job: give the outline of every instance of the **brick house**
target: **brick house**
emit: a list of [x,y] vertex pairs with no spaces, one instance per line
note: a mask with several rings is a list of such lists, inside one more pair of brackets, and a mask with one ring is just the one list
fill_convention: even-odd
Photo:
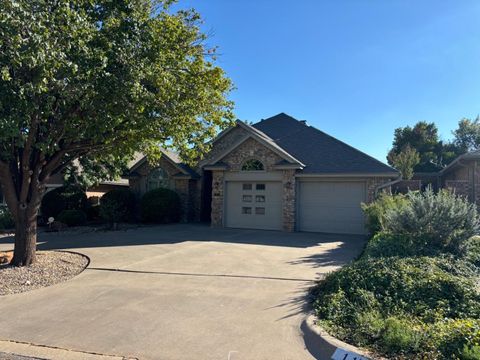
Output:
[[378,190],[389,186],[400,175],[396,170],[302,121],[282,113],[252,125],[237,120],[236,125],[220,133],[213,143],[211,152],[193,168],[182,163],[175,154],[165,151],[158,165],[153,167],[143,158],[132,167],[127,175],[132,190],[139,196],[156,187],[166,187],[177,191],[181,198],[184,210],[184,221],[210,221],[213,227],[251,228],[255,229],[364,234],[364,218],[360,203],[372,201]]

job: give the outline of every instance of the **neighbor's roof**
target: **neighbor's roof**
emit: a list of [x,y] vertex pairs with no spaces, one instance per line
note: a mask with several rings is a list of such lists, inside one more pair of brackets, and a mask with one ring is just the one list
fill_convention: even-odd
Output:
[[272,117],[262,120],[252,126],[266,135],[279,146],[305,165],[302,173],[311,174],[359,173],[398,174],[398,171],[374,158],[311,126],[284,113],[281,113]]

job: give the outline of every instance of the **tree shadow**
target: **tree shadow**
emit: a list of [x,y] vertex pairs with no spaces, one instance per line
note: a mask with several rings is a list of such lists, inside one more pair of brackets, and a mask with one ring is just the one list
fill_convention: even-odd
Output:
[[[38,235],[37,248],[41,250],[50,250],[110,247],[168,244],[179,243],[189,241],[204,241],[272,246],[302,248],[306,248],[328,243],[343,242],[351,243],[351,235],[341,235],[297,232],[291,233],[276,231],[241,229],[212,228],[207,224],[169,224],[165,225],[136,227],[115,231],[110,231],[94,229],[85,230],[81,228],[74,230],[67,230],[55,233],[40,231]],[[0,238],[0,244],[14,244],[13,236],[5,236]]]

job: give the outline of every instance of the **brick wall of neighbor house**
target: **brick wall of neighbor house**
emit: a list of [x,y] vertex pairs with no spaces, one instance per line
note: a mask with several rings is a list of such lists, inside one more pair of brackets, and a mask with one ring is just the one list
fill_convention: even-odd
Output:
[[445,188],[453,190],[457,195],[465,196],[469,197],[470,191],[470,182],[466,180],[446,180],[445,183]]
[[213,227],[223,227],[223,213],[224,191],[224,171],[212,171],[212,202],[211,225]]
[[402,180],[392,186],[392,192],[395,193],[406,193],[409,191],[414,191],[421,190],[422,186],[422,181],[420,180]]
[[[199,216],[199,209],[197,214],[195,203],[196,191],[197,186],[196,185],[197,181],[188,179],[174,179],[171,177],[179,173],[179,169],[176,167],[169,161],[164,158],[161,158],[157,166],[160,167],[166,172],[170,179],[168,188],[175,191],[179,194],[181,201],[183,213],[182,217],[182,221],[195,221]],[[149,172],[158,167],[145,163],[135,171],[141,176],[129,179],[130,188],[137,196],[139,198],[146,192],[147,178]]]
[[[391,179],[385,178],[371,178],[367,179],[367,200],[366,198],[367,203],[369,203],[375,200],[376,194],[376,190],[379,186],[388,182],[392,180]],[[389,187],[383,191],[390,191]]]

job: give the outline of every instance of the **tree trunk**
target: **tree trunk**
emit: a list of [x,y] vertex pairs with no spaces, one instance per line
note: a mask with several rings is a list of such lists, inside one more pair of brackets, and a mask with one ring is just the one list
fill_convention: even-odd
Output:
[[28,209],[19,209],[15,221],[16,226],[15,237],[14,255],[10,263],[12,266],[28,266],[35,262],[36,254],[37,226],[37,211],[32,211]]

